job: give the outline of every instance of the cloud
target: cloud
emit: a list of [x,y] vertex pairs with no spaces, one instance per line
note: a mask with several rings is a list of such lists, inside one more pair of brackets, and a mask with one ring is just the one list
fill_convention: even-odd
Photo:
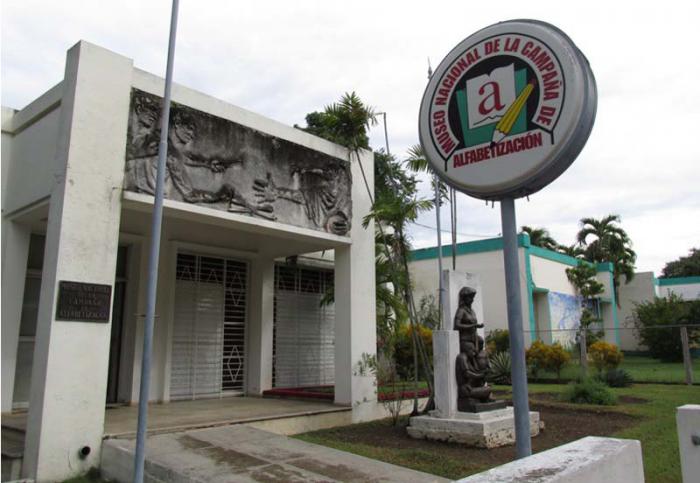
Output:
[[[402,158],[409,146],[418,142],[417,129],[418,106],[426,84],[428,57],[434,68],[448,51],[471,32],[506,18],[538,18],[553,23],[566,31],[588,57],[598,81],[599,99],[597,123],[585,150],[566,173],[528,201],[518,201],[518,223],[548,227],[559,241],[571,243],[581,217],[620,213],[639,253],[639,268],[660,270],[664,262],[685,254],[690,247],[700,245],[698,177],[700,152],[694,131],[700,123],[700,66],[696,59],[700,36],[696,24],[700,8],[695,2],[671,1],[665,3],[637,2],[634,7],[616,2],[573,8],[567,2],[545,1],[529,2],[501,1],[498,8],[476,8],[472,3],[455,1],[402,3],[359,0],[349,3],[319,1],[291,2],[277,1],[235,2],[210,0],[202,2],[181,2],[175,70],[175,81],[287,124],[303,123],[304,115],[338,99],[343,92],[355,90],[366,102],[387,113],[391,150]],[[29,0],[2,2],[2,104],[19,109],[59,81],[63,75],[66,49],[82,38],[134,59],[136,66],[162,76],[165,68],[170,2],[97,2],[70,0],[59,2]],[[461,195],[459,205],[459,231],[468,234],[496,234],[500,232],[499,210]],[[434,243],[435,234],[418,226],[412,232],[416,247]],[[383,127],[378,126],[370,133],[373,146],[384,147]],[[419,222],[434,226],[434,212],[422,216]]]

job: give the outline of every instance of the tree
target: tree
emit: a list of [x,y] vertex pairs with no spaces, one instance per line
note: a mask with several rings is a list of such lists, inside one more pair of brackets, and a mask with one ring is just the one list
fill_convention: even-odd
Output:
[[567,246],[565,245],[558,245],[556,249],[557,252],[579,259],[585,259],[585,250],[579,246],[575,244]]
[[687,257],[680,256],[677,260],[666,263],[665,267],[663,268],[661,278],[700,276],[700,249],[696,248],[691,248]]
[[521,227],[521,232],[529,235],[531,245],[555,251],[560,246],[551,236],[548,230],[544,228],[535,228],[525,225]]
[[301,129],[310,133],[344,146],[353,151],[361,149],[369,149],[369,142],[368,129],[372,126],[377,124],[376,115],[373,108],[364,104],[355,92],[344,94],[339,102],[326,106],[322,112],[314,112],[307,114],[306,119],[307,127]]
[[647,346],[652,357],[669,362],[675,362],[683,360],[681,339],[679,325],[688,324],[688,335],[690,344],[697,342],[700,338],[700,300],[686,301],[672,292],[668,297],[656,297],[653,301],[649,301],[636,305],[634,311],[634,323],[638,331],[638,338],[643,345]]
[[[408,156],[405,161],[406,168],[415,173],[429,172],[430,168],[429,163],[421,145],[417,144],[412,146],[408,150]],[[431,183],[432,193],[435,193],[435,183],[438,183],[440,194],[440,205],[442,206],[445,201],[449,200],[447,185],[441,181],[435,176],[431,176]]]
[[[593,263],[608,262],[613,263],[613,280],[614,290],[617,295],[621,277],[624,276],[627,284],[634,276],[636,254],[632,249],[632,243],[626,232],[619,225],[621,220],[619,215],[609,215],[599,220],[592,218],[584,218],[580,220],[581,228],[577,235],[577,242],[584,250],[585,259]],[[619,305],[619,297],[616,298]]]
[[596,268],[589,263],[582,261],[575,267],[566,269],[566,274],[568,279],[572,284],[582,299],[582,310],[580,320],[580,328],[585,331],[586,339],[588,343],[592,343],[603,336],[603,331],[598,331],[594,332],[590,329],[592,324],[601,321],[594,314],[590,308],[594,303],[594,299],[604,291],[604,286],[596,280]]
[[[390,344],[396,340],[397,330],[403,316],[407,315],[412,328],[417,324],[416,308],[413,300],[408,265],[409,241],[405,234],[406,225],[415,220],[420,212],[432,208],[432,201],[418,198],[417,180],[414,176],[408,175],[400,162],[390,155],[381,151],[375,153],[374,159],[375,177],[375,190],[371,192],[359,154],[359,149],[369,149],[368,129],[376,123],[376,115],[373,108],[364,104],[354,92],[343,96],[339,102],[325,107],[323,112],[313,112],[306,116],[307,127],[303,130],[348,147],[351,161],[357,160],[373,208],[363,221],[366,228],[372,220],[376,221],[375,228],[377,272],[381,275],[377,278],[377,298],[380,303],[379,309],[385,318],[384,324],[378,324],[380,340]],[[432,372],[426,349],[416,334],[416,330],[411,330],[411,336],[413,341],[414,363],[417,385],[418,364],[417,360],[419,353],[432,395]],[[403,302],[403,308],[395,306],[397,295]],[[417,395],[414,399],[414,412],[417,412]]]

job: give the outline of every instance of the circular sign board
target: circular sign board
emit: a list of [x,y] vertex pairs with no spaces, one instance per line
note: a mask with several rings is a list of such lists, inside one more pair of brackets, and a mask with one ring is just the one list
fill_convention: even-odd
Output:
[[586,58],[563,31],[547,23],[531,20],[513,20],[492,25],[466,38],[445,57],[431,77],[421,102],[419,122],[420,140],[427,158],[438,176],[449,185],[474,197],[489,200],[522,197],[538,191],[564,172],[581,151],[591,131],[596,113],[597,95],[595,80]]

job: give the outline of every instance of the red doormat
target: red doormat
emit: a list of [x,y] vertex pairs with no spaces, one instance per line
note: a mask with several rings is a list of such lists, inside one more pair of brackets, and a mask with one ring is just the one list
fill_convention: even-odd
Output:
[[272,397],[280,397],[303,398],[327,400],[334,401],[334,385],[326,385],[324,386],[303,387],[293,388],[274,388],[263,392],[263,396]]

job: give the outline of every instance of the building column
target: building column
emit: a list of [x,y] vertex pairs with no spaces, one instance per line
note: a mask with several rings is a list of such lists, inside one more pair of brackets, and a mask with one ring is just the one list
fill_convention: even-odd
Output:
[[[30,396],[23,467],[23,476],[40,481],[60,481],[84,472],[99,465],[103,432],[111,323],[102,323],[55,320],[59,281],[68,281],[111,285],[113,290],[119,228],[132,69],[131,60],[85,42],[80,42],[68,51],[61,103],[56,157],[58,169],[51,195]],[[89,455],[81,457],[80,449],[90,447]]]
[[273,348],[274,296],[274,272],[275,266],[273,258],[254,259],[250,265],[250,291],[249,296],[250,304],[249,317],[247,329],[248,333],[246,349],[248,368],[246,393],[254,395],[261,395],[264,391],[272,388]]
[[8,220],[2,220],[2,333],[2,413],[10,412],[12,407],[16,365],[23,299],[26,275],[28,251],[30,236],[30,229],[24,226]]
[[[353,421],[360,421],[368,417],[376,407],[376,378],[368,371],[364,363],[367,357],[376,358],[376,299],[374,223],[370,223],[365,229],[362,225],[362,219],[370,212],[371,205],[358,162],[355,158],[351,164],[353,183],[352,187],[353,213],[352,218],[351,245],[335,248],[335,285],[334,290],[335,320],[335,404],[353,405]],[[371,152],[363,152],[361,160],[370,190],[373,191],[373,161]]]

